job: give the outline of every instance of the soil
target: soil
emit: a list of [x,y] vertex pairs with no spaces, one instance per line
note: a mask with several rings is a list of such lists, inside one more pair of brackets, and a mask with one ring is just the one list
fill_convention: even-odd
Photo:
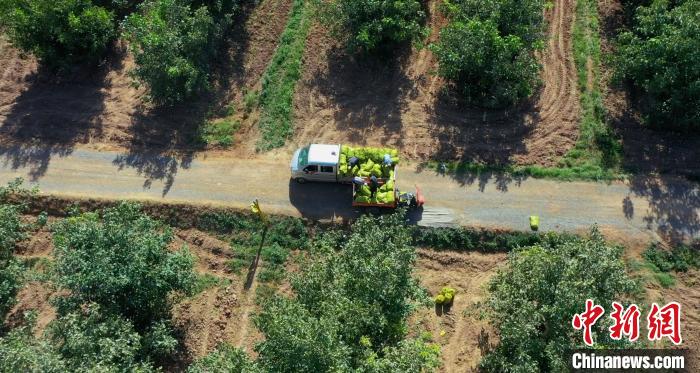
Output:
[[420,279],[421,285],[427,289],[433,297],[445,286],[453,287],[456,291],[454,302],[449,308],[421,309],[413,315],[411,321],[422,332],[428,332],[441,347],[442,372],[457,372],[476,371],[482,356],[490,350],[499,339],[486,318],[480,316],[481,303],[486,301],[488,296],[486,285],[497,269],[505,263],[507,254],[462,253],[419,249],[416,274]]
[[126,43],[118,42],[102,64],[96,67],[78,66],[68,71],[57,73],[43,69],[32,56],[23,56],[9,44],[4,36],[0,35],[0,139],[5,144],[16,144],[16,152],[32,153],[31,144],[47,146],[44,152],[60,155],[69,153],[77,144],[102,149],[126,149],[134,150],[147,148],[151,151],[191,152],[204,149],[195,142],[198,129],[207,119],[228,116],[222,113],[229,104],[238,111],[245,92],[256,89],[263,72],[273,54],[291,7],[291,0],[267,0],[260,2],[247,2],[234,21],[234,28],[222,49],[226,51],[210,70],[215,79],[213,91],[199,100],[165,110],[153,109],[147,102],[144,89],[135,87],[128,73],[135,65]]
[[[348,55],[322,26],[314,25],[308,37],[302,78],[297,87],[295,106],[297,134],[288,145],[289,149],[311,142],[349,143],[375,146],[384,145],[399,147],[407,157],[415,159],[458,159],[496,163],[506,163],[554,165],[574,144],[578,135],[579,102],[575,68],[571,50],[571,31],[573,23],[574,1],[558,0],[546,14],[548,22],[548,45],[539,57],[543,66],[542,79],[544,84],[533,98],[516,109],[506,110],[489,110],[465,107],[448,92],[446,82],[436,75],[437,61],[429,49],[404,47],[393,60]],[[439,1],[429,1],[429,24],[431,34],[425,45],[437,40],[440,29],[447,21],[439,9]]]

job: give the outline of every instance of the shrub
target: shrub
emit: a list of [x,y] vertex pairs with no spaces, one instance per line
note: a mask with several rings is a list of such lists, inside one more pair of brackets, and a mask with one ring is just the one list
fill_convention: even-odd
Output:
[[451,82],[455,90],[459,92],[470,102],[492,107],[511,105],[532,94],[538,82],[539,65],[535,60],[533,52],[543,46],[543,21],[542,10],[545,3],[541,0],[516,1],[512,0],[458,0],[446,2],[444,8],[451,21],[441,30],[439,41],[430,46],[439,62],[438,74]]
[[426,31],[423,25],[426,15],[421,2],[417,0],[391,1],[387,0],[357,0],[353,1],[333,0],[319,0],[320,9],[318,13],[322,22],[330,28],[334,36],[343,40],[351,51],[375,51],[382,48],[388,48],[402,42],[410,41],[425,35]]
[[675,271],[680,272],[684,272],[693,267],[697,268],[700,267],[700,251],[692,247],[685,245],[679,245],[674,247],[670,250],[665,250],[656,244],[652,244],[642,253],[645,260],[657,267],[660,271],[665,272]]
[[102,57],[109,44],[116,37],[114,14],[102,7],[93,5],[90,0],[7,0],[0,3],[0,24],[6,31],[12,44],[25,52],[32,53],[44,64],[51,67],[63,67],[70,64],[86,61],[94,63]]
[[214,56],[226,22],[214,19],[209,8],[205,5],[192,10],[187,0],[153,0],[145,3],[140,7],[142,13],[130,15],[124,23],[125,34],[136,62],[136,68],[131,72],[137,83],[146,85],[149,91],[149,96],[154,103],[161,105],[172,105],[193,97],[209,89],[209,77],[210,61]]
[[693,0],[675,1],[655,0],[648,6],[637,7],[634,24],[631,30],[621,33],[618,40],[619,52],[616,57],[617,73],[619,77],[627,80],[643,95],[642,100],[647,124],[657,127],[694,131],[700,131],[700,66],[697,62],[700,58],[700,2]]

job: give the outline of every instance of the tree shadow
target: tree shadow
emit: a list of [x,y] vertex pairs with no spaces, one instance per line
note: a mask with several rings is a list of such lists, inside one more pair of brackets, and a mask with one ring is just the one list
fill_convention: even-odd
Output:
[[[463,186],[470,186],[476,183],[482,192],[488,184],[493,183],[498,191],[507,192],[510,184],[514,183],[518,186],[526,179],[527,175],[516,175],[506,172],[506,168],[514,162],[514,157],[528,152],[525,141],[541,120],[536,105],[542,92],[542,88],[534,95],[517,106],[499,109],[491,109],[474,106],[465,101],[452,88],[446,87],[435,97],[432,107],[428,110],[431,124],[429,135],[437,140],[437,147],[428,150],[429,158],[441,162],[455,162],[459,164],[482,165],[473,167],[459,167],[453,172],[448,172],[447,168],[436,170],[437,174],[448,175]],[[422,171],[427,167],[423,163],[417,171]]]
[[317,87],[323,96],[330,98],[337,130],[343,131],[348,134],[346,138],[352,143],[366,146],[368,137],[396,140],[395,146],[401,147],[403,143],[400,135],[403,127],[401,115],[407,104],[407,99],[417,94],[416,87],[406,73],[406,69],[412,49],[408,43],[397,47],[395,53],[380,55],[350,54],[342,48],[333,48],[327,51],[327,68],[316,72],[313,79],[307,84]]
[[154,181],[162,181],[164,185],[162,192],[163,197],[169,193],[175,181],[178,170],[189,168],[197,153],[205,149],[206,145],[201,141],[201,128],[209,119],[225,116],[231,97],[231,87],[242,84],[245,74],[244,59],[249,47],[250,36],[245,28],[245,23],[257,4],[251,1],[243,4],[241,9],[234,18],[232,29],[228,31],[226,40],[220,49],[225,52],[211,65],[212,89],[196,99],[170,107],[155,107],[145,104],[138,107],[129,128],[131,141],[126,152],[117,156],[112,163],[120,169],[133,168],[145,179],[143,189],[150,189]]
[[102,125],[101,116],[105,109],[105,90],[111,86],[106,74],[113,70],[121,69],[126,51],[123,47],[116,46],[100,66],[80,65],[68,71],[56,72],[40,65],[36,71],[24,77],[27,87],[13,102],[0,125],[0,138],[5,144],[0,149],[0,158],[14,169],[29,168],[28,174],[32,181],[36,181],[45,174],[53,156],[64,157],[70,155],[77,144],[87,143],[92,138],[102,136]]
[[643,218],[649,229],[656,231],[662,238],[672,243],[678,243],[700,236],[700,185],[678,178],[662,178],[655,176],[636,175],[630,179],[630,189],[633,194],[646,199],[650,205]]

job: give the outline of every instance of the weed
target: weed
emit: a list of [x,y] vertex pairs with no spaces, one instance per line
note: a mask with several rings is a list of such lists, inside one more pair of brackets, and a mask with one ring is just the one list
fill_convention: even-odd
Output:
[[261,254],[263,260],[267,263],[275,265],[283,265],[286,261],[289,255],[289,250],[283,247],[276,243],[271,245],[263,248]]
[[256,304],[260,305],[264,304],[267,300],[271,299],[276,293],[276,288],[269,284],[263,282],[258,285],[255,292],[255,296],[256,296],[255,300]]
[[201,140],[205,143],[211,145],[216,145],[224,147],[228,147],[232,145],[234,140],[233,135],[235,131],[237,131],[240,126],[240,122],[238,120],[228,119],[218,121],[207,121],[201,130]]
[[263,268],[258,275],[258,280],[262,282],[266,282],[279,283],[285,278],[285,274],[284,269],[277,266],[270,268]]
[[448,249],[460,251],[504,252],[508,252],[518,247],[522,247],[531,246],[541,242],[547,237],[551,236],[551,234],[547,235],[525,232],[496,232],[492,231],[467,228],[429,228],[415,227],[413,234],[414,245],[429,247],[436,249]]
[[579,180],[596,181],[609,181],[622,179],[624,175],[609,169],[604,169],[592,164],[581,164],[577,165],[571,164],[565,167],[546,167],[534,165],[522,166],[494,164],[487,164],[472,162],[461,162],[459,161],[447,162],[430,161],[423,164],[423,166],[438,172],[450,174],[459,176],[469,174],[480,175],[486,173],[497,173],[506,174],[515,177],[528,177],[553,179],[567,181]]
[[250,261],[246,261],[245,259],[239,258],[234,258],[226,263],[231,272],[237,274],[241,274],[243,269],[250,265]]
[[656,271],[655,276],[658,282],[661,286],[665,288],[669,288],[675,286],[676,282],[675,278],[672,274],[663,272],[657,272]]
[[246,91],[243,97],[244,112],[246,115],[251,113],[254,108],[259,104],[260,97],[260,93],[256,90]]
[[231,281],[206,273],[204,274],[196,274],[196,280],[192,294],[195,295],[200,293],[208,289],[219,286],[227,285]]
[[560,162],[560,166],[567,168],[584,168],[590,171],[596,170],[600,173],[616,173],[620,170],[622,146],[605,120],[605,109],[599,83],[601,55],[597,2],[593,0],[578,0],[576,8],[576,20],[572,31],[574,60],[577,68],[578,82],[582,113],[580,125],[580,135],[575,147],[566,154]]
[[684,272],[692,267],[696,268],[700,268],[700,251],[689,246],[681,245],[673,247],[670,251],[662,249],[656,244],[652,244],[644,251],[643,256],[646,261],[654,265],[659,271],[666,272],[676,271],[677,272]]
[[264,151],[283,146],[286,140],[293,132],[293,97],[296,84],[301,75],[301,61],[305,47],[307,33],[309,29],[310,21],[307,12],[307,2],[303,0],[294,0],[290,16],[274,55],[262,79],[262,90],[260,94],[259,103],[262,110],[259,125],[262,133],[262,137],[256,146],[259,151]]

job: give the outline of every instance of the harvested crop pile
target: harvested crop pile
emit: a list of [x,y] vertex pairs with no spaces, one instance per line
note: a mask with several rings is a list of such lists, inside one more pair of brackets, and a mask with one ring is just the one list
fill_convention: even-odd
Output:
[[[393,204],[395,200],[394,169],[399,162],[398,152],[397,149],[364,147],[354,148],[347,146],[342,146],[339,163],[339,172],[342,177],[356,177],[368,178],[374,175],[379,181],[380,186],[374,196],[371,195],[371,190],[369,186],[365,184],[357,188],[354,200],[359,203],[384,204]],[[357,163],[351,167],[350,160],[354,157],[358,159]]]
[[[354,176],[365,177],[374,176],[381,179],[393,179],[393,173],[395,166],[399,163],[398,150],[389,148],[380,148],[364,147],[354,148],[347,146],[341,146],[339,173],[344,177]],[[354,166],[350,167],[350,160],[354,157],[358,158],[358,163]],[[389,155],[391,162],[387,167],[384,163],[385,155]]]

